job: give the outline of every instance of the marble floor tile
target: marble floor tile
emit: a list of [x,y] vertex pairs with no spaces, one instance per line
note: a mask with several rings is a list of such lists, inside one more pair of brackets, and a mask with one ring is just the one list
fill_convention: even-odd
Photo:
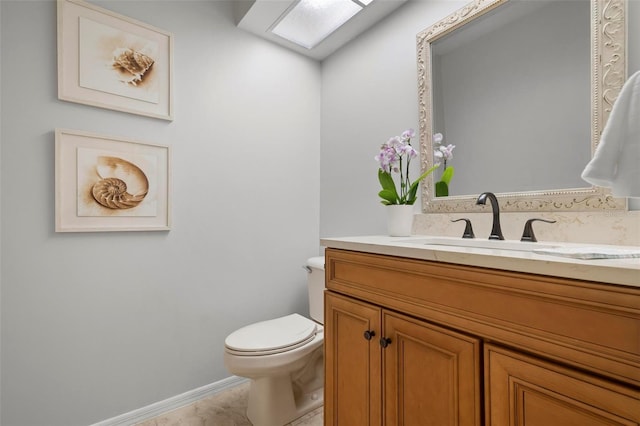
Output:
[[323,407],[319,407],[319,408],[294,421],[289,424],[289,426],[324,426],[323,419]]
[[[247,382],[214,395],[195,402],[191,404],[137,424],[136,426],[252,426],[251,422],[246,418],[246,411],[249,383]],[[286,426],[323,426],[323,407],[317,409],[294,421]]]

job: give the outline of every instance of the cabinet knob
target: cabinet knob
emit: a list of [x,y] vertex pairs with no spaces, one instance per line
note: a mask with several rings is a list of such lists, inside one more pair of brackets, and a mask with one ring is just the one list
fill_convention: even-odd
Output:
[[368,330],[364,332],[364,337],[366,340],[370,340],[376,335],[375,331],[371,330]]
[[384,348],[385,348],[391,343],[391,339],[390,338],[382,337],[380,339],[380,345]]

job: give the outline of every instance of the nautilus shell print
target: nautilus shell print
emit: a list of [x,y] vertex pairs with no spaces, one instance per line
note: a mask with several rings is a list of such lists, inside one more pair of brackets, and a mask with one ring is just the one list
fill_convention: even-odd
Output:
[[94,200],[101,205],[110,209],[130,209],[136,207],[143,201],[149,190],[149,182],[147,177],[143,171],[136,165],[121,158],[108,156],[101,156],[97,158],[96,170],[99,180],[92,186],[91,191]]

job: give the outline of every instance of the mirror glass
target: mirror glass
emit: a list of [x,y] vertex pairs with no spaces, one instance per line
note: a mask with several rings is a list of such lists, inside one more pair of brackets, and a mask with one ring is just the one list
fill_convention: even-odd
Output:
[[[601,189],[590,186],[579,177],[595,149],[607,111],[602,110],[603,90],[618,90],[624,82],[624,67],[605,86],[593,59],[603,50],[603,43],[591,34],[603,32],[607,20],[625,19],[623,1],[581,0],[560,1],[556,0],[488,0],[474,2],[418,35],[419,86],[421,143],[423,167],[442,161],[433,157],[432,134],[443,134],[442,145],[454,144],[453,157],[446,164],[456,170],[449,184],[449,197],[436,197],[433,189],[444,168],[439,169],[423,184],[423,210],[428,211],[459,211],[476,210],[475,199],[481,192],[490,191],[500,195],[507,210],[587,210],[593,208],[625,208],[625,201],[613,199]],[[624,25],[614,25],[615,41],[623,49],[616,54],[624,54]],[[602,21],[591,13],[593,6],[600,18],[613,11],[617,13]]]

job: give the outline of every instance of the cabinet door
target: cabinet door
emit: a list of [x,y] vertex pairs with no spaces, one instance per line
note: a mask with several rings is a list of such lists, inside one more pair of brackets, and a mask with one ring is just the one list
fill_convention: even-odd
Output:
[[[381,426],[381,354],[379,339],[381,333],[380,322],[380,308],[330,293],[325,291],[325,396],[324,421],[326,426]],[[365,332],[369,332],[369,341],[365,336]]]
[[384,390],[385,425],[410,426],[476,426],[481,424],[481,387],[480,383],[481,367],[480,357],[481,345],[477,339],[398,314],[383,311],[383,321],[384,337],[390,339],[388,346],[383,350]]
[[485,397],[487,426],[585,426],[638,425],[640,421],[640,395],[639,391],[596,378],[589,375],[488,344],[485,350]]

